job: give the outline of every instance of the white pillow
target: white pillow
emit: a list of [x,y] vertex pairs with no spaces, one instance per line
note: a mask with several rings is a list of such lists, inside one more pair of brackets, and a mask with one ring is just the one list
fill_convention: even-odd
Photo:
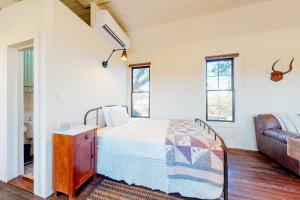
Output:
[[103,107],[102,110],[106,126],[109,127],[113,126],[112,125],[110,111],[112,107]]
[[127,123],[128,121],[129,123],[130,118],[123,108],[120,106],[115,106],[110,109],[110,118],[112,125],[113,126],[115,127],[120,126]]

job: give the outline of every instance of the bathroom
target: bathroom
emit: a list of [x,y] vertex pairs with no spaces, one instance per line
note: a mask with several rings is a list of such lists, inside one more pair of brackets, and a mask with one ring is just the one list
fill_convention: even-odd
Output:
[[34,49],[30,48],[23,51],[24,65],[24,117],[24,173],[23,177],[31,179],[33,179],[34,172],[33,163],[33,148],[34,144],[33,131],[33,91],[34,86],[33,83],[33,50]]

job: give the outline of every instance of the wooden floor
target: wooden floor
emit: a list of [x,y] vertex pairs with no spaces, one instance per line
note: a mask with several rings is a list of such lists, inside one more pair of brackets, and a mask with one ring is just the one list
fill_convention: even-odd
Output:
[[[234,150],[229,150],[229,199],[234,200],[300,200],[300,178],[293,175],[285,169],[258,152],[253,152]],[[30,193],[19,189],[17,189],[13,186],[5,184],[0,182],[0,200],[38,200],[41,198],[35,197]],[[96,184],[95,182],[91,182],[86,186],[77,199],[82,199]],[[67,199],[65,195],[61,195],[57,198],[52,196],[48,199]],[[100,177],[96,182],[102,181]]]
[[34,191],[34,184],[33,180],[22,176],[18,176],[17,178],[13,179],[7,183],[14,186],[15,186],[29,192],[33,193]]
[[233,150],[229,150],[229,199],[236,200],[245,199],[254,200],[300,200],[300,178],[293,175],[288,171],[271,160],[265,156],[259,153],[255,152],[249,152]]

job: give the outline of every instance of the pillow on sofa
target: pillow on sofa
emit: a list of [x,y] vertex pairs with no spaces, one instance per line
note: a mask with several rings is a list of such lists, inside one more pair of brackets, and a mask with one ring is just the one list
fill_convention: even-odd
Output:
[[295,133],[300,134],[300,116],[298,114],[286,113],[272,113],[275,118],[277,119],[280,124],[282,130],[287,131],[289,131]]

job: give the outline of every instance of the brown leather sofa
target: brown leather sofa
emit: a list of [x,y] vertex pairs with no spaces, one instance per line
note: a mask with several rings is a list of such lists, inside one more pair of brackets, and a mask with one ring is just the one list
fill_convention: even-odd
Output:
[[300,161],[296,160],[293,158],[287,155],[287,139],[291,137],[299,136],[298,134],[282,130],[279,122],[273,115],[269,114],[259,115],[254,118],[254,120],[256,135],[257,146],[259,151],[276,161],[290,170],[296,174],[296,175],[300,176]]

